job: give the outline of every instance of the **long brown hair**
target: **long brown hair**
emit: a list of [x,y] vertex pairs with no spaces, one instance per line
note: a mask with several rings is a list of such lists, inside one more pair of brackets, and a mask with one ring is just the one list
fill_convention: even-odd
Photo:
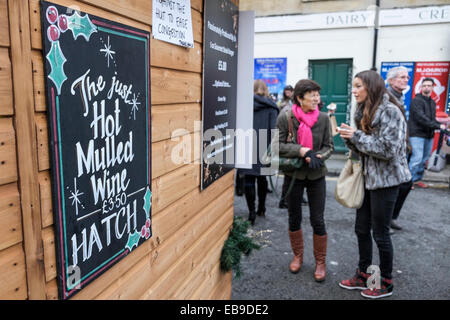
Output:
[[379,74],[372,70],[367,70],[357,73],[354,78],[359,78],[362,82],[367,92],[367,96],[366,100],[358,105],[361,108],[363,108],[363,115],[360,123],[356,123],[358,128],[365,132],[366,134],[370,134],[373,130],[372,123],[377,110],[382,103],[384,94],[389,94],[389,101],[397,106],[401,111],[406,120],[405,114],[403,109],[394,96],[387,91],[383,78]]
[[262,80],[259,79],[254,81],[254,94],[256,94],[262,96],[269,97],[270,95],[266,83]]

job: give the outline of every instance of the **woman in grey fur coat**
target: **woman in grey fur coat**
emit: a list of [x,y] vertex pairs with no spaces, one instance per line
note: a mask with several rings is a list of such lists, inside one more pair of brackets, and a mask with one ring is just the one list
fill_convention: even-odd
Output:
[[[363,205],[356,213],[355,230],[357,236],[359,249],[359,265],[354,277],[339,283],[341,287],[348,289],[360,289],[363,296],[369,298],[380,298],[392,295],[393,289],[392,274],[393,248],[389,232],[391,220],[399,190],[399,185],[410,180],[411,176],[408,166],[406,154],[407,146],[406,136],[407,126],[406,120],[403,110],[394,97],[387,92],[383,79],[374,71],[369,70],[358,73],[354,78],[352,92],[355,97],[357,104],[355,115],[357,130],[345,124],[341,125],[340,133],[349,148],[358,154],[362,164],[365,183],[365,191]],[[368,267],[372,265],[372,245],[371,228],[373,232],[373,237],[379,250],[381,277],[379,284],[374,288],[367,288]]]

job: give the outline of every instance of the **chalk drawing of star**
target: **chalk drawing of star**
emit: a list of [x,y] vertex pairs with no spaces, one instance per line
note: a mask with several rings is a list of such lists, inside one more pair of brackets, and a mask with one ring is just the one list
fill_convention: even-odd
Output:
[[69,199],[73,199],[72,204],[72,206],[75,205],[76,213],[77,217],[78,215],[78,204],[81,204],[79,197],[85,193],[81,192],[81,194],[77,188],[76,179],[75,177],[74,180],[74,192],[70,191],[71,195],[72,194],[69,198]]
[[100,49],[100,52],[104,52],[105,53],[105,57],[107,57],[107,63],[109,69],[109,61],[110,59],[114,59],[113,56],[116,52],[111,50],[111,46],[109,42],[110,38],[108,35],[108,44],[104,44],[104,49]]
[[136,96],[133,92],[133,98],[131,102],[132,106],[132,111],[134,116],[134,120],[136,120],[135,116],[136,112],[137,110],[138,112],[138,105],[142,104],[140,102],[136,102],[138,101]]

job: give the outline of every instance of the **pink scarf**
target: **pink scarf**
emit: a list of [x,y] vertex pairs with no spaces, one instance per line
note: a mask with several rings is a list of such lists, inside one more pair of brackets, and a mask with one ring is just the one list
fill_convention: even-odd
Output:
[[297,143],[301,145],[310,149],[313,149],[313,140],[312,133],[311,129],[318,120],[319,112],[318,107],[313,111],[306,113],[301,109],[301,107],[296,104],[293,104],[292,109],[293,113],[300,124],[297,133]]

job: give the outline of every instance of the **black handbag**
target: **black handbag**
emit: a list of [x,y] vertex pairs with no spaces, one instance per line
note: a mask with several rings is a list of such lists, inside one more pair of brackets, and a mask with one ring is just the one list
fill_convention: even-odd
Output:
[[[304,162],[303,158],[298,157],[292,158],[284,157],[280,157],[278,152],[279,148],[279,135],[275,134],[263,157],[263,161],[268,164],[270,163],[271,167],[283,171],[287,172],[291,172],[299,169],[303,166]],[[287,111],[289,112],[285,112],[288,122],[289,133],[285,143],[296,143],[295,139],[293,122],[291,116],[291,111]],[[286,193],[284,197],[280,198],[280,200],[286,199],[293,187],[295,179],[295,172],[293,177]],[[269,178],[270,185],[277,198],[278,195],[272,181],[272,177],[270,175]],[[275,152],[271,151],[275,150]]]
[[[285,157],[279,156],[279,152],[277,152],[279,150],[279,136],[276,134],[273,138],[264,155],[263,156],[263,161],[268,164],[270,164],[272,168],[277,168],[282,171],[288,171],[286,172],[294,171],[302,167],[304,162],[303,158],[298,157],[292,158]],[[294,129],[293,122],[290,116],[291,112],[285,112],[288,122],[289,131],[286,143],[296,143],[294,137]],[[276,152],[272,152],[275,150]]]

